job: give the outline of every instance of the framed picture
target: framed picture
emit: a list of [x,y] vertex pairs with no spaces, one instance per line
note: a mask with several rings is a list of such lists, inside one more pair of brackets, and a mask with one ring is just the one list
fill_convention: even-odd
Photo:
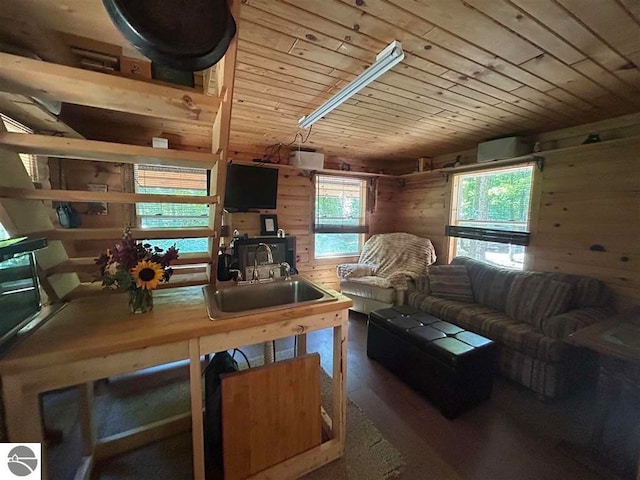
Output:
[[268,215],[260,214],[261,228],[261,235],[275,235],[278,229],[277,216],[275,215]]

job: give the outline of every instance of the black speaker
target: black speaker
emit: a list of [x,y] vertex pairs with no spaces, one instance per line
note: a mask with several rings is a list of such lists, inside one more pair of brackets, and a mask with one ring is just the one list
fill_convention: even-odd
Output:
[[[245,239],[239,238],[234,240],[233,245],[234,257],[237,258],[239,269],[244,273],[247,266],[251,266],[254,264],[256,249],[260,243],[264,243],[271,248],[274,263],[287,262],[292,268],[296,268],[296,237],[288,236],[283,238],[275,237],[254,237]],[[260,259],[264,259],[261,255]]]

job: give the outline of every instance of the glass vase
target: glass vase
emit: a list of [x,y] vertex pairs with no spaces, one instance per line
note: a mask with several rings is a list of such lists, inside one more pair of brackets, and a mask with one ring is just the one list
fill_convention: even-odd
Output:
[[129,306],[132,313],[137,314],[145,313],[153,309],[153,299],[152,290],[144,289],[135,287],[129,290]]

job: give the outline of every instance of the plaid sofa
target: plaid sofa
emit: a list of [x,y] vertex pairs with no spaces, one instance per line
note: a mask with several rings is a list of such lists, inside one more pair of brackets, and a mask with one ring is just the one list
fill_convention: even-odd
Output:
[[499,268],[465,257],[456,257],[451,264],[465,265],[473,294],[473,303],[447,299],[432,295],[428,277],[420,277],[416,283],[416,290],[409,295],[409,304],[449,322],[494,340],[498,345],[499,370],[504,375],[531,389],[544,398],[556,398],[582,383],[593,373],[597,361],[591,352],[572,346],[565,342],[570,333],[607,318],[613,313],[610,295],[603,283],[593,278],[567,274],[540,272],[522,272]]

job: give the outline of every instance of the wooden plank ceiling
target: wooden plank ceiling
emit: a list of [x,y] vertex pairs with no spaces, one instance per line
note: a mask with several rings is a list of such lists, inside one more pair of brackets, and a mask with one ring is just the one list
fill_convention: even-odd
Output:
[[[405,61],[316,124],[305,146],[317,148],[330,155],[368,160],[406,160],[469,148],[488,138],[519,133],[531,134],[640,111],[640,3],[636,0],[315,0],[242,0],[239,48],[231,128],[231,150],[262,152],[268,144],[291,142],[297,130],[297,120],[320,105],[373,62],[377,53],[393,40],[401,41],[406,53]],[[99,0],[69,0],[62,3],[45,0],[11,0],[8,12],[20,16],[26,15],[52,29],[128,46],[110,23]],[[140,116],[126,123],[114,113],[112,125],[136,124],[145,130],[175,134],[186,148],[206,148],[206,132],[179,122],[163,123]],[[75,106],[71,116],[93,118],[108,122],[110,117]],[[131,129],[119,127],[123,135]]]

